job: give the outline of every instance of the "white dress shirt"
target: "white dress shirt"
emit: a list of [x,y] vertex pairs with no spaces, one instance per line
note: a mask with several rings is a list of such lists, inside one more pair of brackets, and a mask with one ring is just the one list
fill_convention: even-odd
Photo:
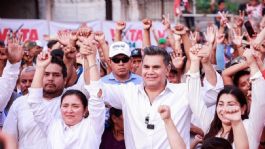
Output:
[[3,111],[7,104],[11,96],[14,89],[15,88],[19,73],[20,63],[21,62],[19,62],[15,64],[11,64],[8,60],[6,64],[6,65],[3,71],[2,77],[0,77],[0,92],[1,90],[0,99],[0,111]]
[[28,102],[34,114],[35,120],[48,137],[48,148],[55,149],[74,149],[78,148],[83,149],[87,148],[92,149],[98,149],[101,141],[101,136],[104,130],[105,114],[105,107],[103,99],[96,97],[99,90],[98,86],[91,87],[86,89],[90,91],[90,98],[88,104],[89,116],[83,119],[77,124],[73,126],[67,126],[64,122],[62,118],[55,118],[48,110],[46,106],[41,99],[42,95],[42,88],[36,89],[30,88],[29,93]]
[[[217,80],[216,85],[214,86],[207,81],[206,77],[204,77],[203,82],[203,87],[201,89],[201,95],[210,113],[213,115],[215,114],[215,110],[217,97],[218,93],[222,90],[224,86],[222,77],[221,76],[218,72],[216,72],[216,76]],[[202,124],[201,124],[199,119],[193,114],[192,115],[192,120],[191,120],[194,125],[200,128],[202,128]]]
[[[176,127],[187,146],[189,149],[190,130],[190,126],[191,112],[188,101],[187,94],[187,88],[185,83],[177,84],[167,83],[165,88],[155,99],[151,105],[150,101],[145,91],[143,84],[136,85],[132,83],[122,84],[118,85],[106,84],[102,83],[104,88],[103,91],[104,95],[104,99],[107,99],[109,104],[118,109],[122,109],[124,122],[125,139],[126,149],[169,149],[170,147],[167,137],[167,134],[165,128],[164,123],[160,116],[158,112],[158,107],[161,105],[168,105],[171,109],[171,116],[173,120]],[[154,129],[147,129],[146,118],[149,117],[149,126],[154,126]],[[94,82],[90,82],[93,84]]]
[[[45,135],[45,133],[41,128],[36,122],[33,115],[32,110],[29,106],[28,101],[27,103],[28,98],[28,94],[27,94],[16,99],[10,108],[7,118],[6,118],[4,123],[3,130],[5,133],[9,134],[15,138],[18,144],[19,149],[47,149],[47,135]],[[52,99],[48,100],[41,97],[41,99],[45,105],[47,105],[49,113],[50,113],[55,117],[59,118],[61,116],[60,109],[60,104],[61,96],[59,96]],[[82,91],[87,97],[89,96],[83,85],[83,81],[82,81],[71,87],[64,90],[64,92],[69,89],[77,89]]]
[[[245,127],[248,138],[249,144],[250,149],[257,149],[259,144],[260,137],[263,129],[263,123],[265,119],[265,99],[264,101],[265,94],[264,90],[265,86],[265,81],[262,77],[261,73],[259,72],[252,77],[251,76],[252,84],[252,100],[251,107],[248,119],[243,120],[244,127]],[[199,74],[189,77],[187,80],[189,90],[188,91],[189,94],[193,94],[195,96],[189,98],[191,108],[194,115],[198,117],[201,121],[203,127],[202,128],[205,134],[206,133],[207,133],[209,129],[214,116],[210,113],[209,113],[204,101],[202,100],[201,99],[200,92],[201,86],[199,76]]]

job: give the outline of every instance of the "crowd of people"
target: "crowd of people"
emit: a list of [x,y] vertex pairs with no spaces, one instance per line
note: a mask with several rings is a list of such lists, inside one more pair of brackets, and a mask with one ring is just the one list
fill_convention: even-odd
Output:
[[132,50],[127,43],[122,41],[123,32],[126,27],[126,21],[116,21],[114,41],[110,45],[105,39],[104,33],[100,31],[93,31],[90,26],[82,25],[77,30],[63,30],[58,32],[57,36],[49,39],[45,47],[34,41],[23,41],[21,35],[16,32],[9,32],[6,41],[0,42],[0,105],[2,130],[0,134],[0,148],[15,149],[45,149],[49,148],[56,149],[90,148],[97,149],[143,149],[150,148],[158,149],[195,148],[210,149],[218,148],[223,149],[235,148],[240,149],[249,149],[265,148],[265,133],[264,129],[265,115],[265,58],[265,17],[259,20],[253,18],[240,11],[238,15],[227,15],[225,11],[219,12],[219,16],[215,20],[217,24],[209,22],[206,31],[202,33],[199,28],[191,29],[182,24],[171,25],[168,17],[163,16],[162,23],[168,38],[156,38],[157,46],[151,44],[152,20],[148,19],[142,20],[143,28],[143,46]]

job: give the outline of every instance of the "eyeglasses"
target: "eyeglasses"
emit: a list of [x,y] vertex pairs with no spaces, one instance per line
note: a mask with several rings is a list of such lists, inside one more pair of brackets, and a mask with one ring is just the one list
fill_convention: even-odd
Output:
[[114,58],[110,59],[115,63],[116,63],[116,64],[121,62],[122,60],[122,63],[126,63],[131,59],[128,57],[125,57],[121,58]]

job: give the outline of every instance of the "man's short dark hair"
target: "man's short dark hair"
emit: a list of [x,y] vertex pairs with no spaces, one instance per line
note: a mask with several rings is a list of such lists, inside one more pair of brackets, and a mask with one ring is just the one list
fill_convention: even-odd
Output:
[[170,56],[165,49],[161,48],[157,46],[149,46],[151,47],[146,47],[144,50],[144,54],[143,58],[147,55],[152,56],[159,55],[163,57],[163,61],[166,66],[168,66],[170,64],[171,58]]
[[237,74],[236,72],[233,78],[233,81],[234,85],[238,87],[239,85],[239,80],[242,76],[246,75],[250,75],[250,72],[246,70],[240,70],[242,71],[238,71]]
[[63,61],[63,60],[56,57],[52,56],[51,63],[59,65],[62,69],[63,78],[66,78],[67,76],[67,70],[66,66]]
[[60,59],[63,60],[64,52],[61,48],[59,49],[55,49],[51,51],[51,55]]
[[47,47],[51,49],[53,46],[54,45],[59,41],[55,40],[49,40],[47,44]]

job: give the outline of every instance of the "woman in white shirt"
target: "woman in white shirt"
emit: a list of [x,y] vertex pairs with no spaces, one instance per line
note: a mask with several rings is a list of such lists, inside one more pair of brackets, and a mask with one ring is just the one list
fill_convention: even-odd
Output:
[[[37,123],[38,123],[40,128],[45,132],[47,136],[48,144],[49,148],[54,149],[74,149],[78,148],[83,149],[87,148],[92,149],[98,149],[101,141],[101,136],[104,130],[105,114],[105,108],[104,103],[102,99],[102,92],[98,84],[96,84],[89,86],[84,87],[90,92],[90,97],[88,102],[85,95],[81,91],[77,90],[69,90],[64,93],[61,98],[60,111],[61,109],[61,117],[59,118],[54,117],[51,113],[48,112],[47,104],[42,100],[43,94],[42,83],[42,79],[44,75],[44,70],[49,64],[51,60],[51,55],[45,55],[43,56],[40,54],[37,59],[37,66],[33,81],[30,90],[29,88],[28,101],[29,105],[33,112],[34,118]],[[89,110],[89,114],[87,118],[87,116]]]
[[[199,76],[199,70],[200,58],[196,54],[200,49],[193,47],[190,51],[190,56],[192,60],[190,70],[190,76],[187,80],[188,86],[188,94],[193,96],[188,96],[191,109],[194,115],[200,119],[204,133],[206,134],[205,138],[215,137],[219,137],[227,139],[233,146],[233,148],[243,149],[244,148],[249,148],[249,142],[250,144],[250,148],[256,148],[255,140],[257,136],[256,131],[257,130],[253,130],[253,126],[260,130],[260,121],[256,120],[257,112],[256,110],[261,110],[257,103],[262,99],[256,99],[255,94],[252,98],[257,100],[253,102],[252,107],[248,120],[247,117],[247,101],[243,93],[237,88],[232,86],[224,88],[218,95],[216,103],[216,108],[215,115],[210,114],[205,102],[201,98],[200,93],[201,89],[201,82]],[[257,87],[256,86],[256,82],[253,82],[253,86]]]

